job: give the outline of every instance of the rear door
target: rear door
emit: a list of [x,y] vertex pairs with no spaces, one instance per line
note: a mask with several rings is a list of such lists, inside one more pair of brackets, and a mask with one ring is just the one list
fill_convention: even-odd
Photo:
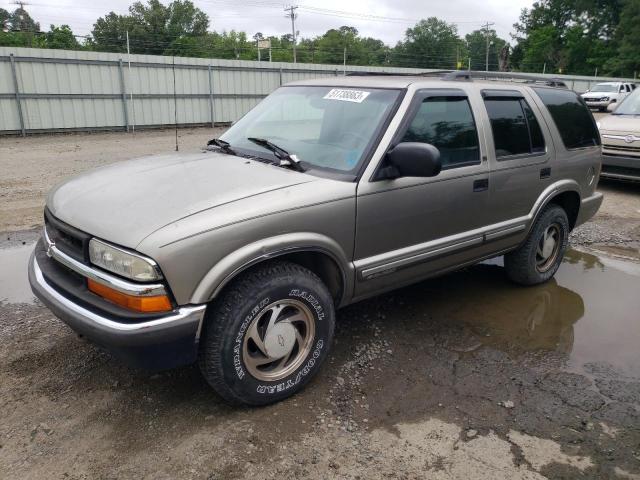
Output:
[[[488,223],[513,222],[515,226],[521,226],[525,222],[521,219],[529,214],[543,190],[553,182],[554,172],[551,164],[554,157],[553,141],[540,112],[527,90],[500,90],[486,89],[481,92],[483,100],[486,122],[492,127],[487,139],[489,165],[491,170],[490,206],[487,212]],[[514,233],[519,232],[518,228],[514,228]]]

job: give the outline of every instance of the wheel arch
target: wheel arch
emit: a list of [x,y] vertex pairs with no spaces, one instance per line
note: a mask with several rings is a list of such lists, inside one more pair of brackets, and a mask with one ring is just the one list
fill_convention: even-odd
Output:
[[192,296],[191,302],[195,304],[209,302],[217,297],[228,284],[239,275],[265,262],[276,259],[295,263],[308,269],[317,275],[326,285],[334,299],[335,305],[339,306],[348,299],[348,293],[353,287],[353,269],[345,254],[337,243],[327,237],[317,234],[289,234],[254,243],[246,246],[226,256],[212,267],[199,283]]
[[540,214],[549,204],[555,204],[563,208],[567,214],[569,220],[570,228],[573,229],[576,223],[580,209],[581,201],[580,188],[578,183],[573,180],[562,180],[551,185],[541,193],[535,205],[530,216],[529,231]]
[[569,224],[571,231],[575,227],[578,216],[581,201],[579,193],[573,190],[569,190],[557,194],[550,199],[547,205],[554,204],[563,208],[568,216]]

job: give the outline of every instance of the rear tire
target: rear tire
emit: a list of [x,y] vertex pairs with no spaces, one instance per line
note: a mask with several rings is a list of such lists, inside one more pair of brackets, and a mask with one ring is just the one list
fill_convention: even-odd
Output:
[[505,269],[508,277],[514,282],[523,285],[534,285],[546,282],[554,276],[561,263],[568,244],[568,238],[570,229],[567,214],[561,206],[551,204],[537,218],[525,242],[517,249],[505,255],[504,260]]
[[288,397],[301,390],[319,370],[328,353],[333,338],[335,317],[333,300],[326,286],[313,272],[294,263],[274,261],[257,267],[243,274],[226,288],[207,313],[200,342],[199,363],[202,374],[215,391],[230,403],[257,406],[270,404]]

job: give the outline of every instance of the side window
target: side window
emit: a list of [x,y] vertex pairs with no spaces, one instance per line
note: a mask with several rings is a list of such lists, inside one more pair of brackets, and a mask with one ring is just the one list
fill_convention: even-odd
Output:
[[626,92],[630,92],[631,90],[630,86],[628,83],[626,86],[625,84],[626,90]]
[[557,127],[566,149],[574,149],[600,145],[600,136],[593,117],[588,108],[574,91],[539,87],[532,87],[547,108],[553,120]]
[[524,98],[502,97],[485,96],[485,103],[490,120],[493,134],[497,159],[518,155],[528,155],[541,153],[545,151],[544,138],[538,122],[532,110]]
[[478,135],[475,122],[470,105],[466,97],[430,97],[424,100],[402,139],[403,142],[418,142],[431,144],[438,148],[440,152],[443,169],[480,164],[480,155]]

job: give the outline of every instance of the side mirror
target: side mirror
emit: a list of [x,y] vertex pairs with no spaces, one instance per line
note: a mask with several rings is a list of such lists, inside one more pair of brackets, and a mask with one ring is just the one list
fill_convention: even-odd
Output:
[[434,146],[430,144],[415,142],[402,142],[397,145],[388,151],[386,155],[387,166],[380,171],[380,177],[391,179],[401,177],[433,177],[440,173],[442,166],[439,150]]

